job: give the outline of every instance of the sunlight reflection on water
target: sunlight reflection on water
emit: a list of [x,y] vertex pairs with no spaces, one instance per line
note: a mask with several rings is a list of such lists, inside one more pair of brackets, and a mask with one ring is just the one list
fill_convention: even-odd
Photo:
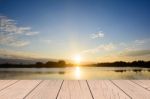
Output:
[[81,70],[79,66],[75,67],[75,77],[76,79],[80,79],[81,77]]
[[94,79],[150,79],[150,69],[146,68],[132,68],[128,67],[124,68],[104,67],[90,67],[76,66],[76,67],[58,68],[8,68],[1,68],[0,71],[0,79],[60,79],[77,80]]

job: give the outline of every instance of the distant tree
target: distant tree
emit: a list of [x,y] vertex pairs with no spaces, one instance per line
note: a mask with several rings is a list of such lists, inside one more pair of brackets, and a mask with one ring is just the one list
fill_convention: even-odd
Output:
[[[3,64],[0,64],[0,68],[53,68],[57,67],[61,68],[62,66],[62,68],[68,66],[73,66],[73,64],[65,64],[67,63],[63,60],[59,60],[58,62],[50,61],[49,61],[46,63],[45,64],[41,62],[37,62],[34,64],[17,64],[7,63],[7,62]],[[140,61],[126,62],[122,61],[110,62],[99,63],[87,65],[84,66],[95,66],[99,67],[103,66],[110,67],[145,67],[150,68],[150,61],[146,61],[138,60]],[[136,69],[135,71],[137,71]]]
[[41,62],[36,62],[36,65],[43,65],[43,63]]
[[58,64],[55,62],[49,61],[44,65],[54,67]]
[[60,66],[65,66],[66,64],[67,63],[63,60],[59,60],[58,63]]

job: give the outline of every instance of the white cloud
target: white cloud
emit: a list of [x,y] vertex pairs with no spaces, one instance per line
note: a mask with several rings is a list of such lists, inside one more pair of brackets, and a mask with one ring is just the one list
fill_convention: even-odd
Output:
[[150,55],[150,50],[125,50],[127,51],[123,51],[119,54],[125,56],[134,56],[132,57],[137,56],[141,56]]
[[48,39],[41,39],[42,42],[49,44],[51,44],[52,41]]
[[28,41],[16,39],[16,37],[12,36],[0,36],[0,44],[2,45],[9,46],[18,47],[22,47],[30,44],[30,42]]
[[31,44],[30,43],[29,41],[15,41],[9,44],[10,46],[21,47]]
[[145,40],[135,40],[134,44],[135,43],[137,45],[143,45],[145,42]]
[[150,49],[150,39],[149,38],[146,38],[142,39],[138,39],[128,43],[127,42],[125,47],[124,45],[124,49],[129,50],[145,50]]
[[101,30],[100,32],[92,34],[91,37],[92,39],[99,38],[103,38],[104,36],[104,34]]
[[41,55],[38,54],[40,53],[31,52],[21,51],[8,49],[0,48],[0,58],[13,58],[18,59],[16,58],[20,59],[24,59],[35,58],[40,58],[41,57],[42,59]]
[[118,44],[121,46],[124,47],[128,46],[127,45],[127,44],[123,42],[122,42]]
[[136,40],[126,43],[125,42],[121,42],[117,44],[114,45],[113,43],[104,44],[96,47],[92,49],[88,49],[83,51],[82,53],[81,51],[81,54],[88,55],[88,57],[92,57],[91,60],[96,61],[104,62],[119,61],[129,61],[142,60],[149,61],[150,57],[150,39],[148,38],[143,38],[145,39]]
[[16,24],[15,20],[10,19],[5,16],[0,16],[0,44],[2,45],[9,46],[18,47],[22,47],[27,45],[31,43],[30,42],[19,38],[25,36],[30,36],[38,34],[38,32],[34,32],[30,30],[32,29],[29,27],[21,27],[17,26],[17,22]]
[[102,62],[107,62],[122,61],[129,61],[142,60],[149,61],[150,57],[150,50],[131,50],[133,51],[129,50],[122,50],[120,51],[116,51],[112,53],[108,53],[104,55],[102,55],[97,57],[97,61]]
[[40,33],[38,32],[28,32],[24,35],[30,36],[35,35]]
[[95,48],[86,50],[80,53],[95,53],[103,51],[111,51],[116,49],[116,46],[112,43],[108,43],[110,44],[101,45]]
[[149,61],[150,55],[150,54],[146,55],[130,56],[124,55],[119,55],[118,53],[114,53],[112,54],[105,55],[103,56],[99,56],[97,59],[97,61],[102,62],[108,62],[121,61],[129,61],[142,60]]

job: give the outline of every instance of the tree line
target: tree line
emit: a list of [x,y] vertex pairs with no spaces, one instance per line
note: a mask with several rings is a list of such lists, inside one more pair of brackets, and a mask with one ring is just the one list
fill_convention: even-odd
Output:
[[[76,66],[73,64],[67,64],[64,60],[60,60],[56,62],[53,61],[49,61],[45,63],[41,62],[37,62],[34,64],[21,64],[23,63],[17,64],[6,63],[4,64],[0,64],[0,68],[55,68],[59,67],[57,68],[69,67]],[[85,67],[145,67],[150,68],[150,61],[146,61],[138,60],[140,61],[127,62],[121,61],[111,62],[97,63],[93,64],[83,65]]]
[[110,62],[111,63],[107,62],[94,64],[95,66],[100,67],[98,66],[109,67],[145,67],[150,68],[150,61],[144,61],[140,60],[138,61],[126,62],[122,61]]
[[0,64],[0,68],[49,68],[60,67],[58,68],[63,67],[65,67],[69,65],[70,64],[65,64],[67,63],[63,60],[59,60],[58,62],[50,61],[49,61],[45,63],[41,62],[37,62],[34,64],[21,64],[23,63],[17,64],[6,63],[4,64]]

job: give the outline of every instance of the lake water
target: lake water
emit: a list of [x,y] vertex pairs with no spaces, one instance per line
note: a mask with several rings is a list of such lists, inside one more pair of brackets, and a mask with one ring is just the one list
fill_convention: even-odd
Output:
[[76,80],[93,79],[150,79],[150,69],[146,68],[138,68],[124,67],[126,68],[118,67],[84,67],[76,66],[76,67],[58,68],[6,68],[0,68],[0,79],[63,79]]

